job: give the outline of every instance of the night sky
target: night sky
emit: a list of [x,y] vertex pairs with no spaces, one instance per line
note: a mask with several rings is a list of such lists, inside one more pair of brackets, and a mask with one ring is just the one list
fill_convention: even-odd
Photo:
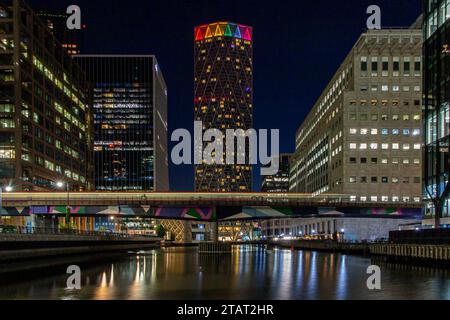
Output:
[[[254,128],[281,129],[281,152],[294,152],[295,132],[361,33],[365,30],[367,17],[366,10],[369,5],[376,4],[382,8],[382,27],[410,26],[421,13],[421,0],[348,0],[344,1],[318,0],[311,1],[289,0],[140,0],[67,0],[27,0],[33,8],[46,8],[63,10],[73,3],[79,5],[82,12],[82,23],[87,25],[83,54],[156,54],[168,86],[169,98],[169,140],[172,130],[179,128],[193,129],[193,33],[194,26],[217,21],[231,21],[253,26],[254,40]],[[193,167],[170,165],[171,187],[173,191],[193,191]],[[254,190],[258,191],[260,187],[259,171],[255,167]]]

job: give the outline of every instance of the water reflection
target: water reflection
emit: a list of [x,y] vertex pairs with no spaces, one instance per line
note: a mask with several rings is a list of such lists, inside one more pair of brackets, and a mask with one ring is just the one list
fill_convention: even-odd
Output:
[[[37,275],[31,280],[25,280],[12,284],[0,284],[0,299],[130,299],[134,300],[147,299],[387,299],[450,299],[450,270],[395,264],[389,264],[360,257],[287,250],[266,250],[262,247],[236,246],[231,256],[199,255],[195,249],[165,249],[143,252],[133,252],[112,263],[100,263],[94,266],[82,268],[82,289],[78,291],[64,289],[67,281],[65,273],[53,276],[44,273]],[[367,275],[366,270],[370,264],[379,264],[382,270],[382,291],[369,291],[366,286]]]

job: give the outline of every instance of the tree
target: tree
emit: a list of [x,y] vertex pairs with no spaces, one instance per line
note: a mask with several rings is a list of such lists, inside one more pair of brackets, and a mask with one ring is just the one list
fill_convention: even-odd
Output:
[[161,225],[157,225],[159,226],[156,226],[155,230],[157,235],[157,237],[162,238],[164,238],[166,233],[166,232],[165,228]]

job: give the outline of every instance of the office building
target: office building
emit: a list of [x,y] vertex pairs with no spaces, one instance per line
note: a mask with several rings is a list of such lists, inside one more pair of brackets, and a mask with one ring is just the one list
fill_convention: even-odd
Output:
[[35,191],[56,190],[56,182],[62,181],[73,191],[84,191],[92,189],[92,119],[84,74],[77,64],[66,54],[45,23],[39,19],[28,5],[19,0],[14,0],[11,5],[0,5],[0,184],[4,187],[11,186],[14,191]]
[[76,30],[78,29],[71,30],[67,28],[67,20],[69,15],[64,12],[53,11],[49,10],[37,10],[37,14],[40,19],[45,23],[57,39],[61,42],[62,46],[67,52],[70,56],[71,55],[81,54],[81,47],[83,42],[86,25],[83,24],[81,30]]
[[93,103],[94,125],[95,188],[99,191],[169,191],[168,171],[167,118],[167,90],[164,78],[155,56],[113,55],[80,55],[73,57],[86,72],[89,84],[90,94]]
[[291,154],[281,154],[273,161],[278,160],[279,162],[279,169],[278,173],[274,175],[265,176],[261,177],[263,178],[261,191],[271,193],[285,193],[289,192],[289,184],[290,164]]
[[[423,223],[425,227],[431,227],[439,224],[444,227],[450,227],[450,211],[448,199],[450,195],[449,174],[450,169],[449,165],[450,143],[449,145],[450,121],[449,103],[450,99],[450,0],[424,0],[424,7],[424,82],[425,114],[424,118],[425,140],[424,176],[425,186],[425,195],[430,201],[426,203],[425,217]],[[436,211],[440,212],[440,221],[436,221]]]
[[406,29],[369,30],[362,34],[317,101],[296,134],[296,151],[291,162],[290,191],[318,195],[324,193],[340,194],[348,196],[351,201],[371,204],[388,203],[403,205],[420,203],[422,197],[422,32],[417,21],[412,28]]
[[[224,133],[228,129],[241,129],[245,131],[253,127],[253,52],[252,31],[251,27],[228,22],[220,22],[201,26],[195,28],[194,61],[194,69],[195,75],[194,100],[195,120],[203,122],[203,130],[218,129]],[[220,164],[203,164],[195,166],[195,191],[224,192],[247,192],[252,190],[252,167],[248,162],[248,144],[246,150],[235,149],[235,154],[245,154],[247,160],[245,164],[226,165]]]
[[389,232],[397,230],[413,222],[409,219],[382,219],[371,217],[359,217],[351,218],[340,216],[327,216],[322,218],[314,217],[309,217],[293,219],[282,219],[266,220],[261,222],[262,233],[264,239],[285,238],[297,238],[310,240],[315,239],[345,241],[386,241],[389,237]]

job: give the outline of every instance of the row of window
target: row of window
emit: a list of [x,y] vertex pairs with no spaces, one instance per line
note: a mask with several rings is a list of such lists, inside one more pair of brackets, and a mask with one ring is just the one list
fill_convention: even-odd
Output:
[[[400,57],[393,57],[391,62],[389,57],[371,57],[369,62],[368,57],[362,55],[360,67],[362,76],[368,76],[369,63],[370,61],[370,76],[378,76],[380,62],[381,60],[381,75],[385,77],[389,76],[391,70],[393,76],[400,76],[400,71],[401,61]],[[403,66],[402,70],[403,72],[403,76],[410,76],[412,73],[416,76],[421,76],[421,57],[403,57]],[[414,70],[411,70],[413,66]]]
[[380,144],[376,143],[360,143],[358,148],[358,143],[350,143],[349,146],[350,150],[355,150],[357,149],[362,150],[366,150],[368,149],[373,150],[377,150],[380,148],[383,150],[399,150],[401,149],[406,151],[412,149],[417,150],[421,150],[422,145],[419,143],[415,144],[403,143],[405,144],[395,143],[384,143]]
[[419,197],[401,196],[403,197],[397,196],[391,196],[393,197],[385,196],[361,196],[360,195],[359,200],[357,196],[351,196],[349,201],[355,202],[358,200],[361,202],[366,202],[368,201],[373,202],[377,202],[381,200],[383,202],[388,202],[390,201],[395,202],[399,202],[401,201],[407,203],[413,201],[417,203],[421,202],[421,198]]
[[[395,92],[399,92],[401,91],[401,87],[398,85],[394,85],[390,87],[389,85],[380,85],[382,86],[376,85],[369,85],[371,86],[365,85],[361,85],[360,87],[360,91],[365,92],[369,91],[376,92],[380,91],[383,92],[388,92],[390,91]],[[414,87],[408,86],[404,86],[402,87],[403,92],[410,92],[412,91],[417,92],[421,92],[421,86],[412,86]]]
[[361,135],[377,135],[381,132],[381,135],[389,135],[391,131],[392,136],[393,135],[400,135],[401,132],[404,136],[420,136],[421,134],[421,129],[413,129],[405,128],[401,130],[396,128],[391,130],[386,128],[380,129],[374,128],[370,129],[364,128],[358,129],[354,128],[350,128],[348,132],[352,135],[357,135],[358,133]]
[[383,177],[379,178],[378,176],[374,176],[369,178],[365,176],[359,177],[353,176],[349,178],[349,182],[352,183],[368,183],[369,181],[372,183],[378,183],[380,182],[386,184],[388,183],[399,184],[401,180],[403,184],[408,184],[412,182],[416,184],[420,184],[421,182],[421,178],[419,177],[409,178],[411,177],[405,177],[401,178],[395,177],[388,178],[390,177]]
[[[397,99],[390,100],[386,99],[383,99],[379,101],[378,99],[374,99],[366,100],[368,99],[363,99],[358,102],[357,100],[352,100],[349,102],[350,106],[357,106],[359,102],[360,107],[361,106],[378,106],[379,103],[381,103],[381,106],[389,106],[389,102],[393,107],[397,107],[400,106],[400,101]],[[417,99],[413,101],[413,105],[416,106],[420,106],[421,102],[421,101]],[[408,100],[403,100],[403,105],[406,106],[410,106],[411,104],[412,103]]]
[[[377,121],[380,119],[383,121],[387,121],[391,119],[394,121],[400,121],[401,119],[404,121],[411,121],[409,120],[420,121],[421,119],[421,115],[417,114],[413,115],[405,114],[404,115],[394,114],[390,116],[387,114],[377,115],[379,114],[371,114],[370,116],[370,120],[373,121]],[[369,115],[367,114],[359,114],[359,118],[356,113],[352,113],[350,114],[349,115],[349,120],[354,121],[360,120],[361,121],[368,121],[369,119]]]
[[[370,158],[370,163],[373,164],[379,164],[377,163],[386,164],[403,164],[405,165],[410,164],[419,165],[421,164],[421,160],[417,158],[413,159],[407,158],[393,158],[389,160],[388,158],[381,158],[380,161],[377,157],[374,157]],[[359,159],[359,163],[361,164],[365,164],[369,163],[369,158],[363,157]],[[358,164],[358,160],[356,157],[350,157],[349,160],[350,164]]]

